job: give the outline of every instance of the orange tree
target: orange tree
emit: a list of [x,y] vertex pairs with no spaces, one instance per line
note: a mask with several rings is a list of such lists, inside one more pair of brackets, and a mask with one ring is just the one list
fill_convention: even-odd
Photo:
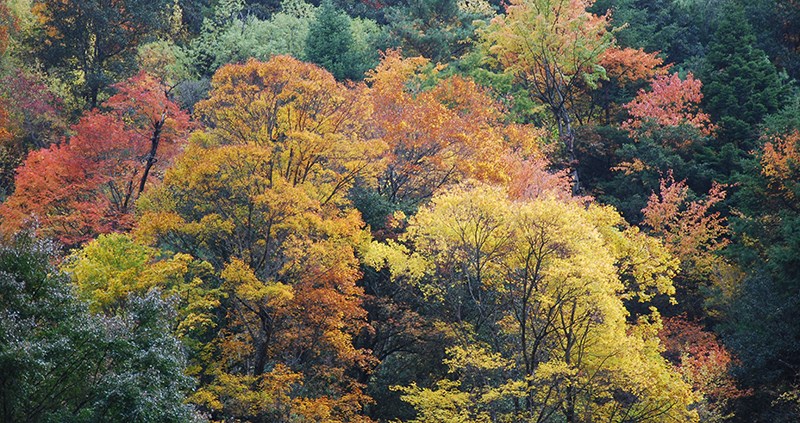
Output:
[[511,178],[522,160],[541,157],[539,147],[541,132],[531,126],[506,123],[502,107],[492,96],[490,92],[469,79],[457,76],[441,77],[438,68],[432,68],[429,61],[420,57],[403,59],[398,51],[390,51],[384,57],[379,66],[368,74],[367,80],[371,85],[366,98],[372,109],[367,131],[384,145],[381,167],[376,175],[376,191],[392,203],[414,207],[429,199],[438,188],[460,182],[469,177],[491,182],[504,182]]
[[192,399],[217,419],[241,419],[258,422],[319,421],[359,421],[361,408],[368,398],[351,374],[368,364],[368,352],[354,347],[352,337],[364,326],[366,314],[361,306],[361,289],[355,285],[360,276],[356,251],[368,238],[359,214],[347,205],[345,194],[353,180],[369,168],[372,144],[359,136],[361,105],[356,101],[358,88],[350,89],[336,82],[327,71],[280,55],[265,63],[255,61],[222,67],[213,78],[209,100],[197,104],[197,116],[209,129],[194,134],[186,151],[166,174],[163,186],[146,194],[139,203],[141,214],[137,235],[159,246],[209,261],[222,294],[214,330],[206,335],[196,353],[194,372],[202,384]]

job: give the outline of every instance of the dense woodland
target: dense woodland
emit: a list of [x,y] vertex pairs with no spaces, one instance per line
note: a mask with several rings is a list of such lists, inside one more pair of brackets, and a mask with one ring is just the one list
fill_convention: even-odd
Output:
[[800,422],[800,22],[800,2],[791,0],[21,0],[1,0],[0,22],[0,422],[363,422]]

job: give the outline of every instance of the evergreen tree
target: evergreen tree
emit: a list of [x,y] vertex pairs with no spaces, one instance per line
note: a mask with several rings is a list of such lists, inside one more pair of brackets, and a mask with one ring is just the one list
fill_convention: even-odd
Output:
[[708,49],[703,70],[705,109],[719,126],[718,139],[724,144],[732,144],[745,154],[756,146],[758,126],[767,114],[773,113],[780,108],[785,90],[782,80],[775,67],[764,52],[756,46],[756,37],[741,8],[735,5],[729,5],[724,12]]
[[800,306],[800,195],[800,140],[797,126],[785,119],[780,133],[764,135],[764,146],[755,158],[743,161],[744,172],[737,176],[739,188],[733,199],[740,213],[730,219],[736,236],[727,253],[749,272],[727,305],[720,327],[727,343],[742,361],[737,375],[746,387],[754,389],[754,396],[743,401],[737,414],[741,421],[797,422],[800,417],[800,388],[797,384],[800,372],[800,326],[796,322],[797,311]]
[[351,29],[351,18],[335,6],[331,0],[324,0],[317,11],[316,20],[311,23],[306,44],[306,59],[323,67],[334,75],[338,80],[358,78],[352,52],[354,41]]
[[475,29],[474,20],[486,19],[493,14],[493,10],[489,4],[484,2],[473,2],[477,6],[471,9],[462,8],[457,0],[408,0],[399,5],[387,9],[386,16],[389,23],[389,31],[395,42],[402,46],[403,51],[411,55],[419,55],[430,59],[434,62],[447,62],[464,55],[475,40]]

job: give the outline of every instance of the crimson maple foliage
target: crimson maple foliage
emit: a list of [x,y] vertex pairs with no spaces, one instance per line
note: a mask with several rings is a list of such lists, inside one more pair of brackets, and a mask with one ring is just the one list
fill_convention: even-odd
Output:
[[15,193],[2,205],[2,221],[0,228],[7,233],[11,233],[23,226],[32,218],[38,219],[43,232],[58,239],[69,247],[92,238],[98,234],[127,229],[131,227],[133,203],[151,179],[150,174],[162,172],[166,165],[179,149],[191,126],[188,114],[168,99],[163,85],[148,75],[140,74],[118,85],[118,93],[105,103],[107,111],[95,110],[90,112],[71,128],[73,135],[58,145],[32,152],[18,170]]

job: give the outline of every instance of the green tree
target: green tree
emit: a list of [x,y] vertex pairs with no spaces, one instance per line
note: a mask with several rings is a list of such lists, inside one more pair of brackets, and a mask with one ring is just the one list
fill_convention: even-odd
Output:
[[[704,60],[702,73],[703,77],[704,108],[718,125],[717,138],[721,143],[734,145],[741,157],[757,146],[758,128],[766,115],[774,113],[780,109],[787,91],[782,79],[764,51],[758,48],[753,30],[741,8],[733,3],[725,8],[709,46]],[[733,169],[719,169],[729,173]]]
[[747,16],[754,27],[759,29],[755,33],[760,48],[766,52],[774,64],[779,68],[786,71],[790,77],[797,79],[800,74],[800,56],[798,52],[800,41],[796,35],[800,32],[800,8],[796,2],[779,0],[754,0],[741,3]]
[[693,70],[697,60],[705,54],[706,48],[713,31],[713,25],[718,17],[720,9],[719,2],[711,1],[681,0],[598,0],[590,9],[597,13],[612,12],[615,24],[621,27],[616,36],[619,44],[626,47],[641,48],[649,52],[658,51],[664,57],[666,62],[687,66]]
[[730,217],[735,236],[728,252],[748,272],[744,280],[728,301],[721,327],[726,343],[743,361],[738,374],[745,386],[755,388],[755,395],[741,404],[743,419],[782,422],[796,421],[799,415],[797,378],[800,373],[800,327],[794,323],[793,311],[800,307],[800,235],[797,229],[800,222],[800,134],[795,126],[784,132],[765,135],[764,145],[754,158],[745,162],[745,172],[738,177],[740,189],[736,191],[734,200],[741,213]]
[[115,316],[92,315],[76,297],[68,275],[58,270],[52,263],[56,258],[57,247],[53,243],[32,238],[28,233],[21,233],[0,245],[0,357],[0,415],[3,421],[47,422],[58,421],[84,422],[99,421],[164,422],[188,422],[194,420],[192,408],[184,404],[186,391],[192,386],[192,380],[184,375],[185,359],[182,346],[171,333],[172,315],[170,303],[163,300],[157,291],[129,298],[129,308]]
[[488,3],[480,1],[468,2],[476,5],[472,9],[463,6],[467,3],[454,0],[409,0],[388,8],[385,13],[388,23],[388,30],[393,40],[406,54],[425,57],[435,63],[447,63],[464,55],[476,40],[474,20],[485,20],[494,15],[494,11]]
[[131,61],[135,56],[137,46],[164,27],[163,13],[169,3],[167,0],[144,1],[132,0],[115,1],[109,0],[37,0],[34,8],[42,27],[33,44],[33,49],[48,71],[73,85],[75,94],[84,100],[87,108],[95,108],[99,103],[100,96],[108,86],[131,73]]
[[281,10],[265,19],[250,15],[243,16],[239,13],[227,13],[223,15],[220,10],[217,20],[207,20],[202,33],[190,43],[190,55],[194,57],[198,72],[202,75],[209,75],[225,64],[232,63],[242,63],[249,59],[268,60],[271,56],[285,54],[304,60],[309,28],[317,12],[315,7],[300,0],[286,0],[281,3]]
[[305,53],[307,60],[317,64],[331,72],[338,80],[351,79],[360,79],[353,54],[354,41],[351,29],[351,18],[345,13],[337,8],[331,0],[324,0],[317,11],[316,18],[310,26]]

